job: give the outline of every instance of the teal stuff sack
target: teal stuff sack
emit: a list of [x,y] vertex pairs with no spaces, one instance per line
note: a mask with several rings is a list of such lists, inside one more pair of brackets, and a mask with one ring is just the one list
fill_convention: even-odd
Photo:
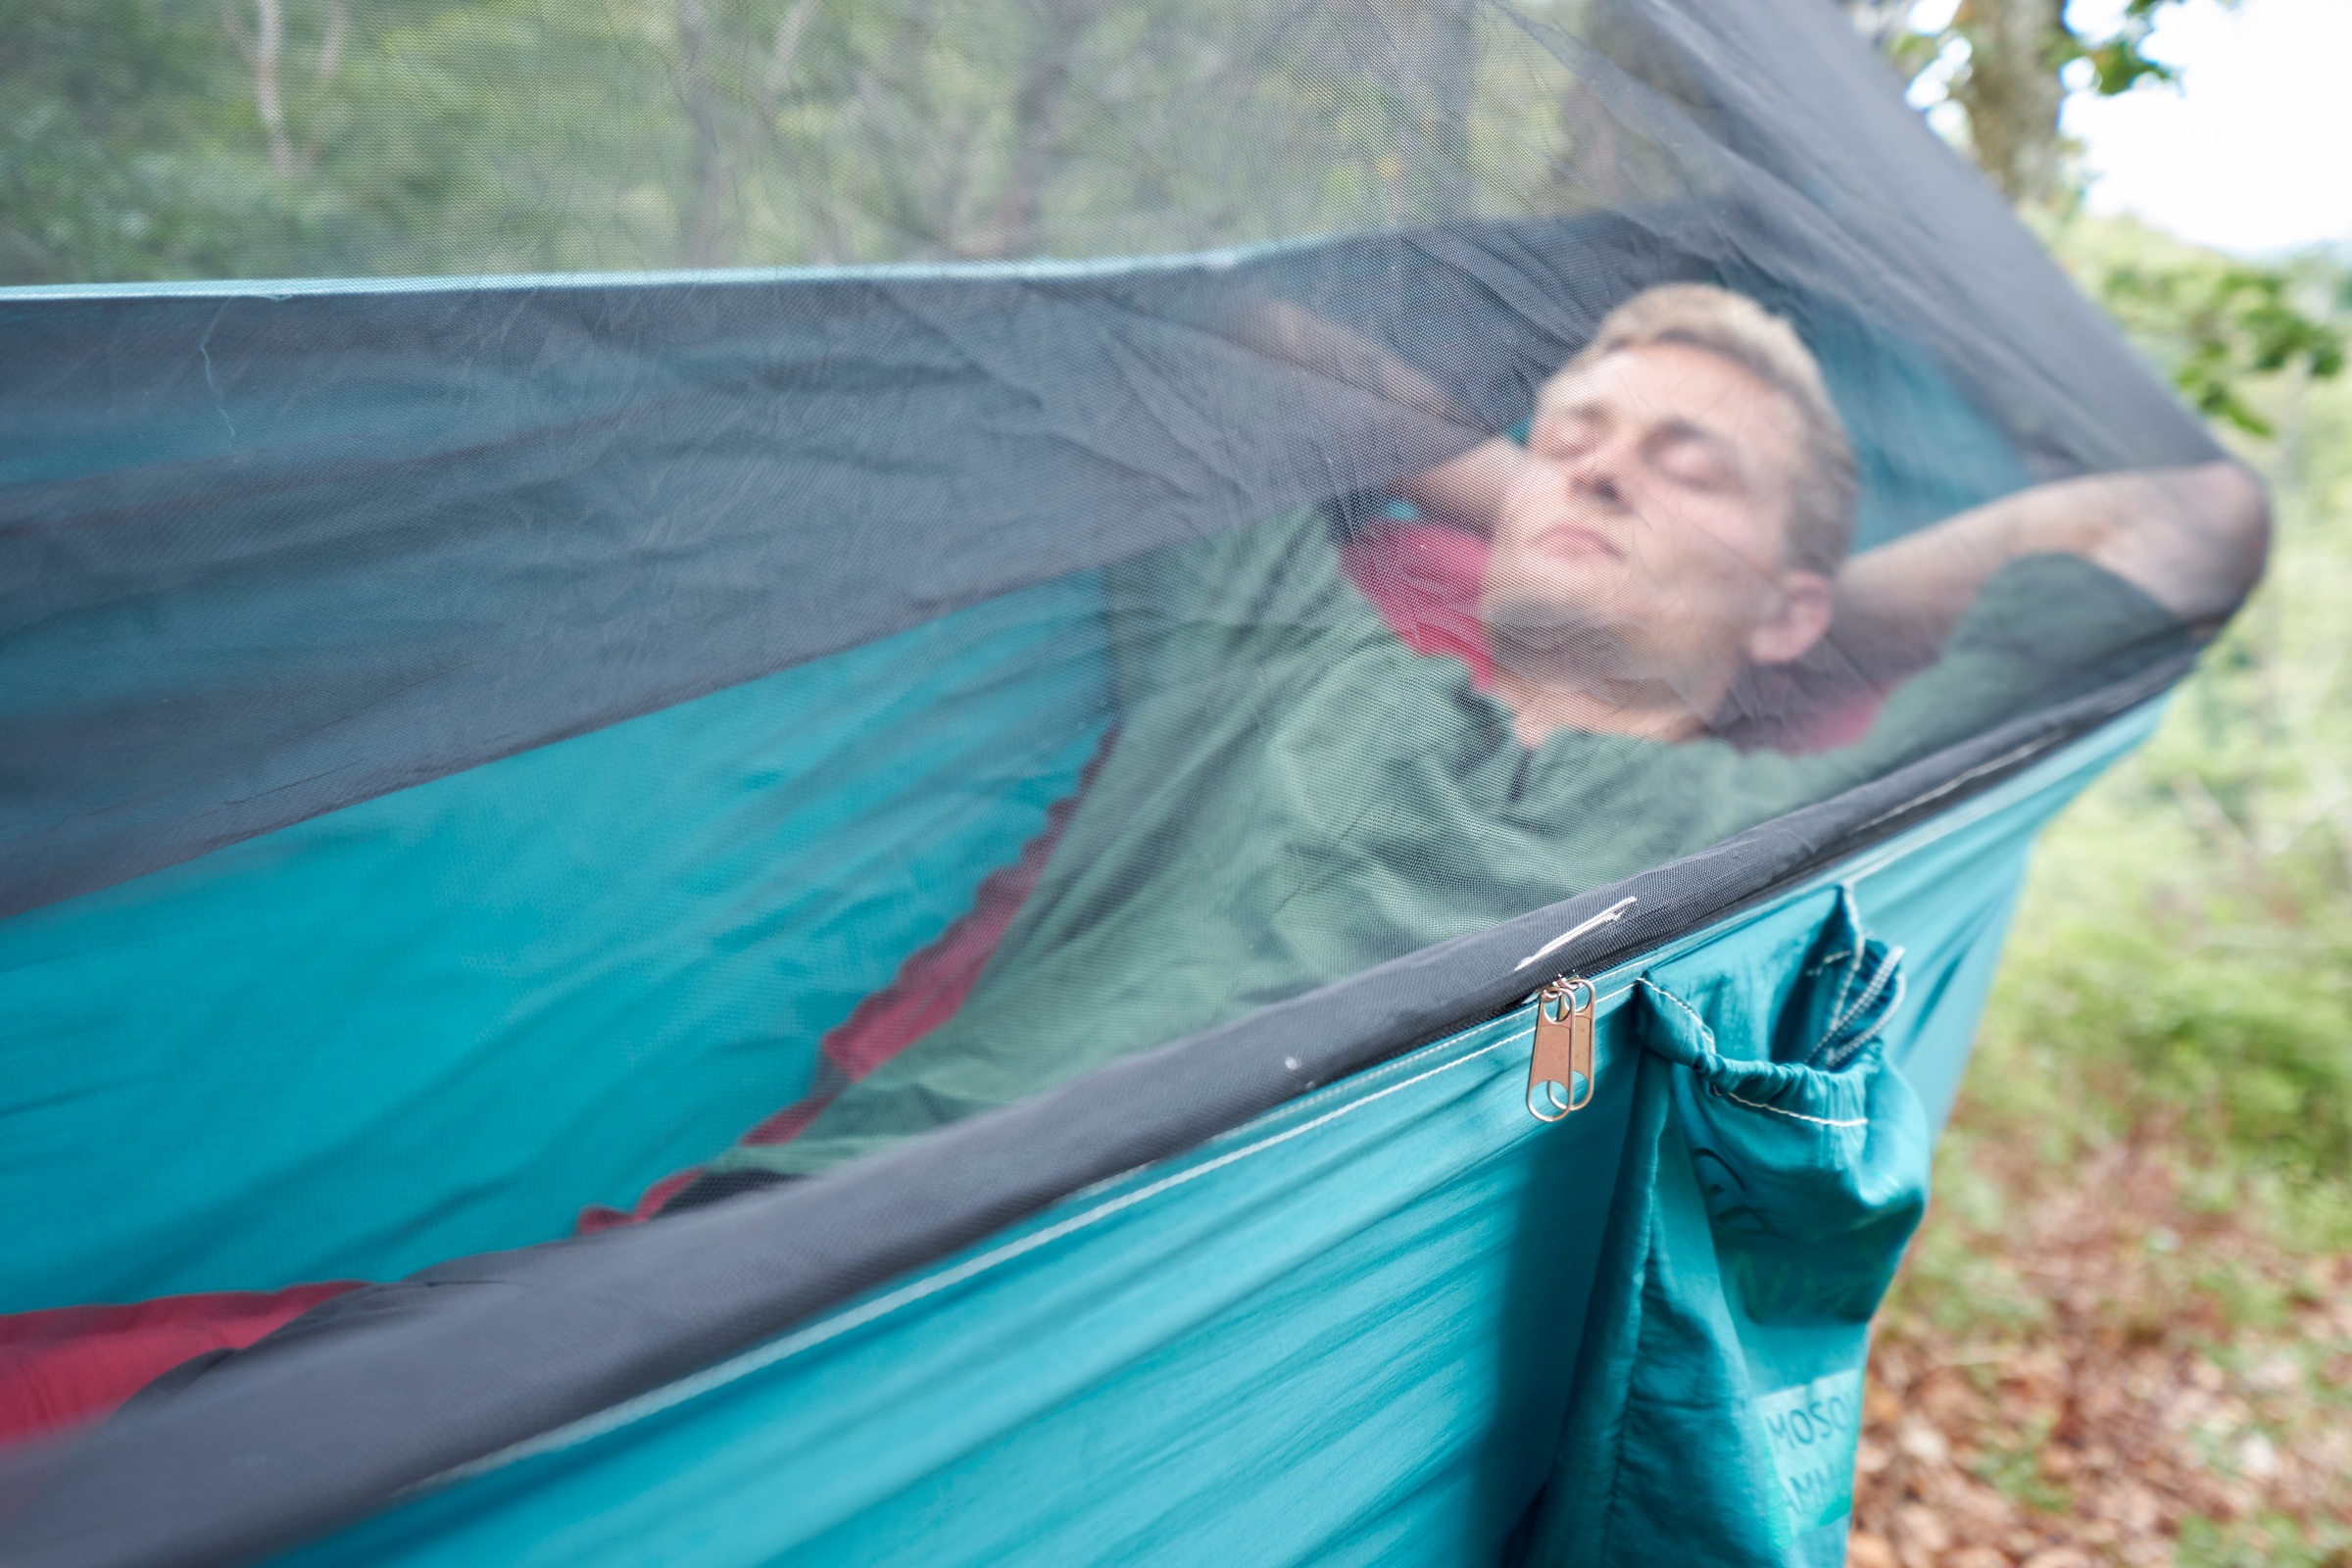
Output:
[[1883,1053],[1878,1037],[1900,998],[1899,953],[1864,936],[1849,897],[1841,893],[1826,923],[1757,943],[1753,930],[1732,939],[1751,961],[1726,963],[1717,946],[1641,977],[1611,1024],[1644,1048],[1617,1054],[1639,1074],[1633,1121],[1601,1271],[1552,1474],[1520,1535],[1522,1562],[1833,1565],[1843,1562],[1871,1317],[1925,1208],[1932,1143],[1924,1108]]

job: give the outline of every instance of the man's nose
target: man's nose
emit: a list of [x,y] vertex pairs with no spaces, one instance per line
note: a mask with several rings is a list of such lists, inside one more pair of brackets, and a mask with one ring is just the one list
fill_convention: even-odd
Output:
[[1612,511],[1624,511],[1628,505],[1625,482],[1632,456],[1628,443],[1612,439],[1597,442],[1575,456],[1567,465],[1569,484],[1576,493]]

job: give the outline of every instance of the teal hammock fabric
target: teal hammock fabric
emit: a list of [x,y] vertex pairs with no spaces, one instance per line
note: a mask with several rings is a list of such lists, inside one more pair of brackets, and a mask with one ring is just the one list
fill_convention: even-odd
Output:
[[[818,1038],[968,906],[979,881],[1039,830],[1053,802],[1069,794],[1108,716],[1099,577],[1084,573],[989,602],[832,658],[295,824],[143,878],[0,921],[0,1015],[11,1019],[13,1069],[0,1084],[0,1203],[13,1215],[0,1312],[318,1279],[391,1277],[445,1257],[562,1236],[585,1201],[625,1204],[660,1176],[703,1158],[808,1087]],[[44,1201],[68,1171],[78,1201]]]
[[[391,1278],[441,1258],[562,1236],[583,1203],[625,1204],[651,1182],[710,1155],[808,1086],[817,1038],[948,924],[1066,796],[1114,714],[1100,572],[1054,576],[890,636],[229,844],[201,858],[0,919],[0,1015],[18,1019],[24,1054],[0,1086],[0,1207],[26,1216],[0,1281],[0,1312],[329,1278]],[[87,483],[114,466],[172,474],[231,424],[271,463],[334,465],[365,435],[374,461],[424,461],[487,426],[593,426],[639,399],[738,376],[762,354],[817,353],[800,334],[841,327],[804,301],[782,328],[708,330],[657,367],[606,344],[559,376],[415,354],[351,366],[315,347],[278,373],[319,382],[297,398],[271,383],[216,402],[187,386],[130,422],[112,414],[107,385],[42,410],[8,478]],[[1822,304],[1810,323],[1865,471],[1857,538],[1875,544],[2028,482],[2015,451],[1918,348]],[[272,639],[311,623],[295,608],[328,586],[337,597],[316,623],[347,637],[388,609],[380,580],[481,572],[486,530],[454,557],[382,556],[364,572],[332,554],[229,592],[191,592],[173,621],[256,691],[289,668],[342,669],[348,648],[298,662]],[[62,617],[13,646],[23,687],[0,691],[0,710],[93,704],[87,631]],[[792,526],[846,541],[937,507],[870,496]],[[710,459],[708,433],[659,465],[668,485]],[[699,577],[795,580],[795,571],[732,563]],[[39,1200],[63,1178],[90,1196],[73,1211]],[[226,1069],[198,1083],[171,1067],[193,1052]],[[92,304],[25,330],[90,330]],[[211,667],[185,659],[134,666],[145,677]],[[436,658],[444,670],[492,664],[472,649]],[[436,698],[437,712],[475,713],[476,696]],[[238,299],[262,319],[302,301]],[[901,369],[881,389],[911,398],[920,378]],[[617,602],[671,598],[632,578]],[[112,783],[142,798],[164,787],[127,774]],[[302,702],[278,692],[255,708],[293,713]],[[290,979],[276,956],[298,947],[306,958]],[[404,298],[357,293],[338,309]],[[169,293],[133,304],[166,314]]]
[[[288,1568],[516,1564],[1070,1564],[1119,1560],[1285,1564],[1629,1561],[1828,1564],[1841,1553],[1858,1371],[1869,1312],[1918,1205],[1929,1133],[1948,1113],[2035,828],[2155,722],[2155,707],[2138,709],[2006,784],[1758,907],[1595,979],[1602,997],[1595,1101],[1561,1125],[1541,1126],[1524,1111],[1529,1007],[1300,1100],[1178,1159],[1107,1185],[698,1376],[478,1465],[388,1512],[279,1559]],[[1769,1259],[1738,1222],[1718,1227],[1693,1148],[1724,1129],[1703,1081],[1867,1125],[1799,1144],[1791,1202],[1831,1292],[1755,1293]],[[1765,1064],[1802,970],[1848,920],[1849,900],[1878,943],[1900,950],[1905,988],[1878,1042],[1811,1078]],[[1651,987],[1693,1004],[1727,1065],[1705,1066],[1696,1030],[1665,1022]],[[1787,1149],[1743,1150],[1779,1169]]]
[[1641,975],[1625,994],[1640,1046],[1626,1160],[1600,1271],[1608,1286],[1585,1338],[1582,1369],[1534,1554],[1542,1561],[1687,1560],[1842,1563],[1870,1319],[1925,1208],[1933,1138],[1917,1095],[1886,1059],[1877,1038],[1899,1000],[1899,954],[1864,934],[1844,897],[1808,946],[1801,925],[1784,923],[1750,938],[1735,966],[1704,953]]
[[[1495,633],[1558,632],[1543,697],[1663,702],[1601,748],[1703,731],[1729,748],[1859,737],[1982,584],[1940,566],[1854,607],[1841,553],[1900,544],[2028,489],[2217,464],[2219,448],[1820,0],[727,1],[723,6],[284,6],[285,125],[251,120],[269,72],[235,17],[127,0],[115,21],[58,18],[7,90],[42,120],[87,210],[0,273],[0,1358],[32,1344],[63,1390],[0,1455],[0,1559],[33,1568],[782,1565],[1835,1562],[1870,1316],[1914,1223],[2036,825],[2154,720],[2148,702],[2244,584],[2238,562],[2197,603],[2104,650],[2018,635],[2029,670],[1922,752],[1854,762],[1743,813],[1732,775],[1541,774],[1551,715],[1446,678],[1333,684],[1324,726],[1251,651],[1163,678],[1203,696],[1158,750],[1298,761],[1290,792],[1198,789],[1151,750],[1115,638],[1131,564],[1307,509],[1335,550],[1416,498],[1487,564],[1426,598],[1492,668]],[[800,1180],[785,1142],[906,1054],[969,1033],[1032,1069]],[[994,1011],[984,966],[954,996],[906,981],[961,932],[990,965],[994,877],[1035,862],[1036,916],[1094,933],[1136,905],[1166,916]],[[1554,1126],[1529,1116],[1530,993],[1575,959],[1601,999],[1592,1102]],[[290,1285],[353,1285],[294,1320],[149,1339],[88,1326]],[[912,994],[960,1021],[845,1060],[865,1004]],[[1289,575],[1199,618],[1291,642],[1330,623],[1279,599]],[[1102,1001],[1184,970],[1193,991],[1110,1033]],[[1471,826],[1448,842],[1401,784],[1412,769]],[[1578,427],[1644,469],[1586,472]],[[1430,498],[1500,459],[1500,496]],[[2097,620],[2064,593],[2027,633]]]

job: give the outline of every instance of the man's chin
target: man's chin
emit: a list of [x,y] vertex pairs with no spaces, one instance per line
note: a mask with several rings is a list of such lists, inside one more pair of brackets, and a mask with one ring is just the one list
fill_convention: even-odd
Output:
[[1648,673],[1638,627],[1602,609],[1518,595],[1491,595],[1480,607],[1496,665],[1528,679],[1548,685],[1578,685],[1596,690],[1628,681],[1643,681]]

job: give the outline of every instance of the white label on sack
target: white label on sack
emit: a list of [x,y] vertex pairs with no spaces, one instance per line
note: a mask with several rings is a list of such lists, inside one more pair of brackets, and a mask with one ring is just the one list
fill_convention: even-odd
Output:
[[1863,1374],[1854,1368],[1762,1396],[1754,1401],[1780,1474],[1791,1528],[1798,1534],[1839,1520],[1851,1511],[1854,1463],[1861,1425]]

